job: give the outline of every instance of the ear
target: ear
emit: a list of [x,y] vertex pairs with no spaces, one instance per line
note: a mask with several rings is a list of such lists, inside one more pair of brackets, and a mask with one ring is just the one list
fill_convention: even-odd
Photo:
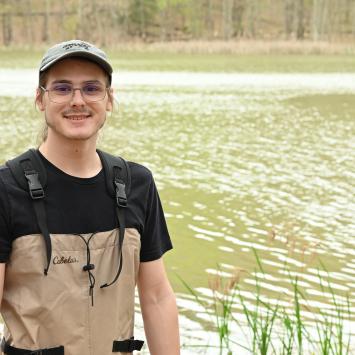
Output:
[[45,110],[45,106],[43,100],[43,96],[41,90],[42,89],[37,88],[36,93],[35,103],[40,110],[43,111]]
[[111,112],[113,109],[113,99],[114,101],[113,92],[113,88],[110,88],[108,91],[108,98],[106,106],[106,111]]

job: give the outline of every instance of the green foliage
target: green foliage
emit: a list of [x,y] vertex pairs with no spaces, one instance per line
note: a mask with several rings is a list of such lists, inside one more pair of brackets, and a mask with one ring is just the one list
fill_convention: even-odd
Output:
[[189,0],[157,0],[157,3],[159,10],[165,10],[165,9],[179,5],[190,5],[191,7],[191,1]]
[[[209,38],[226,40],[243,38],[268,39],[296,39],[326,40],[345,39],[351,42],[354,38],[353,24],[354,20],[353,1],[349,0],[336,1],[286,0],[255,0],[251,1],[241,0],[147,0],[89,1],[68,0],[64,1],[34,0],[0,1],[0,13],[7,14],[0,19],[0,25],[5,33],[10,32],[7,44],[5,36],[0,37],[1,45],[27,44],[28,40],[26,32],[41,33],[43,24],[44,14],[48,25],[48,37],[52,39],[60,34],[60,40],[67,39],[71,34],[58,31],[58,16],[63,23],[68,17],[75,16],[81,27],[87,29],[84,34],[87,40],[103,43],[115,43],[129,37],[134,38],[139,37],[152,41],[163,38],[177,40],[194,38],[199,39]],[[44,38],[35,37],[30,44],[46,42]],[[162,31],[170,34],[166,37],[156,36]],[[91,31],[93,25],[97,26],[97,31]],[[101,24],[93,24],[93,20]],[[80,18],[85,13],[84,20]]]
[[[286,73],[298,72],[307,73],[355,72],[355,63],[353,55],[281,55],[252,54],[250,55],[241,54],[211,53],[201,51],[201,53],[188,53],[180,52],[172,46],[166,48],[166,51],[160,50],[152,50],[148,45],[136,48],[128,45],[118,49],[112,49],[108,52],[115,71],[127,70],[138,71],[180,71],[203,72],[250,72],[261,73],[265,72]],[[29,46],[18,48],[0,48],[0,60],[2,68],[37,68],[39,59],[43,55],[45,48]],[[72,32],[76,27],[76,23],[74,19],[66,25]]]
[[132,33],[140,37],[145,38],[150,32],[151,27],[153,26],[156,20],[156,16],[158,11],[158,5],[156,0],[132,0],[129,9],[129,14],[130,26]]
[[[243,295],[242,289],[238,282],[240,276],[235,276],[228,280],[218,276],[210,285],[213,295],[212,303],[202,301],[198,293],[189,286],[184,280],[180,279],[188,291],[193,295],[195,299],[206,311],[214,322],[215,327],[219,337],[219,351],[220,355],[226,350],[228,354],[232,354],[233,346],[237,345],[255,355],[266,355],[270,354],[289,355],[297,354],[350,355],[351,351],[350,345],[351,335],[345,333],[344,322],[351,317],[350,308],[350,302],[348,296],[345,307],[337,298],[331,285],[329,273],[326,278],[319,276],[319,284],[324,295],[330,294],[335,315],[331,316],[319,309],[320,316],[312,323],[307,323],[303,314],[303,308],[312,309],[299,286],[298,277],[288,273],[293,290],[293,314],[289,314],[289,310],[280,306],[281,295],[276,304],[272,304],[262,293],[258,272],[265,276],[265,272],[257,252],[253,249],[258,267],[254,274],[255,286],[255,303],[251,305]],[[236,336],[230,332],[234,322],[238,326],[245,339],[249,339],[249,347],[237,343],[231,338]],[[243,327],[234,311],[238,299],[245,317],[248,330],[244,332]],[[315,327],[318,339],[311,336],[310,329]],[[289,266],[285,265],[285,269],[287,272]]]
[[68,38],[75,38],[76,36],[78,24],[78,18],[75,16],[70,16],[66,17],[63,24],[62,25],[65,31],[68,35]]

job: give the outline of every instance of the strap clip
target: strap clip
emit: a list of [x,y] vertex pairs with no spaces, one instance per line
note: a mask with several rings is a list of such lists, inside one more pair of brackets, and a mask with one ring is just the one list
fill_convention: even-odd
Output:
[[45,197],[44,191],[40,181],[39,179],[39,175],[37,172],[33,171],[25,171],[25,176],[28,182],[29,190],[30,195],[33,200],[41,199]]
[[125,184],[120,180],[116,180],[116,179],[114,180],[116,195],[116,200],[118,207],[125,208],[127,207],[127,199],[125,191]]
[[83,266],[83,271],[90,271],[95,269],[95,265],[93,264],[87,264]]

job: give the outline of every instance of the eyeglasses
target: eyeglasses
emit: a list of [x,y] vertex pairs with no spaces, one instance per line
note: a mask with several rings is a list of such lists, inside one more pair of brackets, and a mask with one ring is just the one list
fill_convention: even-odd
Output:
[[55,103],[62,103],[69,102],[73,97],[76,90],[80,90],[81,94],[83,98],[86,102],[94,102],[99,101],[104,99],[108,88],[103,85],[99,83],[89,83],[80,88],[74,88],[71,84],[65,83],[58,83],[47,89],[41,86],[40,87],[44,92],[48,92],[49,100]]

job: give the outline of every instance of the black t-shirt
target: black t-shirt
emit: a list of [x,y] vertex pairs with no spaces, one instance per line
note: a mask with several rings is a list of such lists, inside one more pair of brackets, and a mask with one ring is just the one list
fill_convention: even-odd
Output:
[[[45,192],[45,201],[49,233],[58,234],[82,234],[106,231],[110,231],[118,226],[115,208],[115,200],[107,192],[103,170],[96,176],[89,178],[80,178],[71,176],[63,172],[41,156],[47,171],[47,186]],[[128,206],[125,210],[126,222],[126,228],[136,228],[141,235],[141,245],[140,260],[144,262],[158,259],[167,251],[172,248],[171,242],[157,189],[151,172],[143,166],[132,162],[128,162],[131,173],[131,191],[128,197]],[[11,251],[12,240],[22,236],[40,233],[29,193],[20,188],[7,167],[3,165],[0,169],[0,262],[8,262]]]

